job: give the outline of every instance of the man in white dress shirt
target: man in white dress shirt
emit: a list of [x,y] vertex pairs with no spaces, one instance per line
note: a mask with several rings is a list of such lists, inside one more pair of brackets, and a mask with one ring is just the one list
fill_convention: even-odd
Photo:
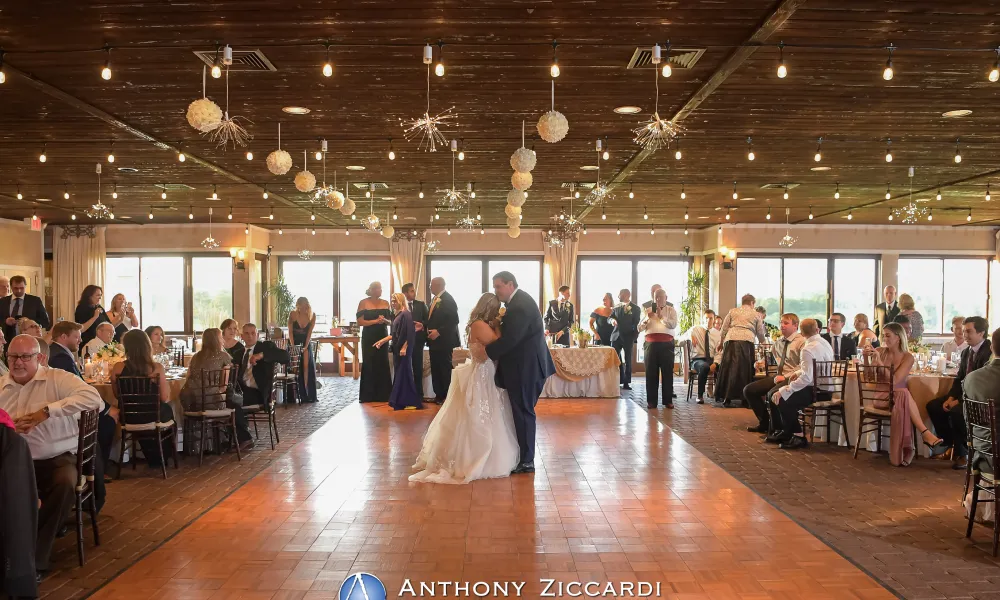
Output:
[[110,323],[106,322],[99,324],[96,330],[96,337],[88,342],[84,347],[83,352],[85,356],[89,352],[90,356],[94,357],[99,350],[114,340],[115,327]]
[[57,534],[75,501],[75,487],[77,483],[76,456],[79,432],[78,413],[91,410],[98,411],[103,407],[101,397],[95,389],[73,374],[57,369],[51,369],[41,364],[39,343],[29,335],[19,335],[12,340],[8,350],[9,373],[0,378],[0,408],[7,412],[15,422],[16,430],[24,436],[32,456],[41,506],[39,513],[39,527],[36,551],[36,570],[47,571],[52,547]]
[[714,310],[706,309],[703,315],[703,323],[693,326],[680,337],[691,341],[691,369],[697,373],[698,381],[697,404],[703,404],[707,381],[711,366],[718,347],[721,342],[721,332],[714,328],[715,316]]
[[[788,378],[788,382],[773,393],[771,397],[771,416],[776,433],[767,437],[767,441],[777,442],[782,449],[797,449],[807,447],[808,443],[799,423],[798,412],[814,402],[813,390],[817,385],[814,370],[814,361],[822,362],[834,360],[832,346],[818,334],[818,323],[813,319],[806,319],[800,322],[800,330],[806,342],[802,350],[799,369]],[[821,385],[817,395],[819,400],[830,399],[830,390]]]
[[944,342],[941,348],[941,352],[950,360],[953,353],[961,354],[969,345],[964,338],[964,327],[965,317],[961,316],[957,316],[952,319],[952,330],[954,338]]
[[[807,340],[798,332],[799,318],[794,312],[781,315],[780,326],[782,337],[772,344],[771,356],[766,359],[771,365],[776,365],[775,376],[766,375],[745,386],[743,390],[743,396],[746,403],[753,411],[758,420],[757,426],[747,426],[747,431],[754,433],[773,433],[774,431],[768,409],[768,398],[779,386],[785,383],[800,367],[801,352]],[[766,372],[766,365],[758,364],[756,369]]]
[[662,375],[662,391],[664,406],[669,409],[674,408],[672,400],[673,393],[674,341],[678,319],[676,310],[668,304],[666,291],[661,288],[655,292],[654,303],[646,311],[646,316],[639,326],[639,332],[645,332],[644,349],[644,360],[646,371],[647,407],[653,409],[658,407],[658,387]]

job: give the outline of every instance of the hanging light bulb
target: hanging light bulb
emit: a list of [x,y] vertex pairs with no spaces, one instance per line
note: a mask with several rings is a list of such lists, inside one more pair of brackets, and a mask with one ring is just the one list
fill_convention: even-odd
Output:
[[956,148],[955,152],[954,161],[956,164],[961,163],[962,159],[962,157],[960,151],[959,143],[959,139],[956,139]]
[[279,235],[283,235],[283,229],[279,224],[279,228],[278,233]]
[[607,219],[604,206],[602,205],[601,219],[602,221]]
[[[575,190],[573,194],[574,196],[574,198],[578,199],[580,198],[580,194],[579,190]],[[575,188],[575,183],[574,185],[574,190]]]
[[350,232],[349,228],[345,226],[345,234],[346,236],[350,236]]
[[887,189],[885,195],[885,199],[890,201],[891,197],[890,184],[887,183]]
[[811,205],[810,204],[808,218],[810,220],[812,220],[814,217]]
[[392,138],[387,139],[389,143],[388,158],[390,160],[395,160],[396,156],[396,155],[393,149],[392,142]]
[[588,234],[587,227],[585,224],[583,227],[583,234],[586,235]]
[[630,199],[634,199],[634,193],[632,188],[632,184],[630,183],[629,193],[629,197]]
[[326,60],[322,68],[322,72],[325,77],[331,77],[333,74],[333,66],[330,59],[330,44],[326,44],[326,49],[327,53]]
[[113,220],[114,218],[115,220],[114,207],[113,205],[112,205],[110,206],[109,207],[109,218]]
[[70,193],[68,192],[68,188],[64,188],[64,193],[63,195],[64,199],[68,200],[70,197]]
[[481,235],[485,235],[485,231],[484,226],[481,225],[480,233]]
[[193,220],[194,218],[193,211],[193,207],[190,207],[188,216],[189,220]]
[[648,214],[645,206],[644,207],[643,219],[645,220],[648,220]]
[[685,186],[682,182],[682,187],[680,196],[682,200],[686,199]]
[[244,233],[246,234],[244,235],[249,235],[249,224],[246,224]]
[[891,150],[891,139],[887,139],[887,145],[885,157],[885,161],[888,163],[892,163],[893,157]]
[[[310,216],[310,220],[313,221],[317,220],[316,219],[316,216],[314,212],[311,212]],[[395,215],[393,217],[395,220]]]
[[311,235],[315,236],[316,234],[316,230],[317,229],[313,228],[311,230]]
[[789,190],[787,182],[784,186],[783,199],[788,201],[789,197]]
[[787,67],[784,62],[783,57],[783,51],[784,45],[783,41],[778,43],[779,51],[779,60],[777,68],[777,77],[782,79],[786,77],[788,72]]
[[151,207],[150,210],[148,214],[148,218],[149,220],[153,220],[154,219],[154,215]]
[[666,52],[666,60],[663,61],[663,65],[661,68],[661,73],[662,77],[667,78],[671,77],[672,73],[672,68],[670,64],[670,51],[671,45],[669,39],[665,46]]
[[434,214],[434,220],[438,220],[440,219],[440,215],[436,208]]
[[113,186],[113,190],[112,197],[113,199],[117,199],[118,197],[117,189],[117,185],[116,182]]
[[986,188],[985,200],[987,201],[991,201],[990,185],[988,182]]
[[617,226],[616,227],[616,235],[621,235],[620,225],[619,225]]
[[888,219],[890,222],[894,220],[894,216],[891,208],[890,207],[888,214]]
[[853,218],[853,212],[851,211],[849,211],[849,213],[847,217],[848,220],[852,220]]
[[18,184],[17,189],[16,196],[18,200],[23,200],[23,195],[20,191],[19,186]]
[[228,216],[228,220],[233,220],[233,210],[232,206],[230,206],[230,210]]
[[0,84],[5,83],[6,79],[6,75],[3,69],[3,55],[4,55],[3,51],[0,51]]
[[263,199],[267,200],[269,198],[269,194],[267,190],[266,186],[264,186],[262,195]]
[[927,219],[928,221],[932,221],[933,220],[932,209],[929,209],[928,211],[928,215]]
[[678,136],[675,140],[675,151],[674,156],[675,160],[681,160],[682,154],[680,147],[680,139]]
[[748,146],[747,155],[747,159],[751,161],[755,160],[755,154],[753,150],[752,142],[752,138],[748,136],[747,141],[747,148]]
[[161,186],[161,199],[166,200],[167,196],[166,190],[165,186]]
[[967,222],[970,222],[972,219],[972,210],[970,207],[967,217]]
[[771,220],[771,209],[769,206],[768,209],[766,216],[766,220]]
[[689,220],[689,215],[687,207],[686,209],[685,207],[684,220]]
[[727,211],[725,217],[725,218],[727,221],[731,220],[731,209],[727,207]]
[[273,221],[274,220],[273,207],[273,205],[270,210],[269,216],[269,220]]
[[246,153],[246,160],[251,161],[253,160],[254,156],[252,151],[248,150]]
[[607,136],[605,136],[604,141],[604,147],[602,155],[603,160],[607,161],[610,157],[609,149],[607,141]]
[[894,73],[892,59],[892,53],[895,47],[890,44],[888,47],[888,52],[889,54],[882,76],[885,81],[889,81],[893,79]]
[[39,162],[44,163],[47,161],[46,146],[44,143],[42,151],[39,156]]
[[818,138],[817,146],[816,150],[814,154],[814,162],[821,162],[822,158],[821,146],[823,137]]
[[424,197],[424,192],[422,188],[422,182],[420,182],[419,187],[420,185],[419,190],[418,197],[421,199],[425,198]]
[[394,205],[392,216],[391,215],[392,220],[398,220],[398,216],[396,212],[396,208]]
[[450,236],[451,234],[451,230],[449,226],[446,231],[447,235]]
[[475,184],[474,182],[470,182],[469,187],[469,192],[471,200],[476,198]]
[[942,200],[942,194],[940,190],[939,189],[936,195],[936,200],[938,201]]
[[107,159],[108,163],[114,163],[115,161],[114,148],[114,143],[112,140],[111,145]]
[[464,140],[459,140],[459,148],[457,157],[459,161],[464,161],[465,157],[464,146]]
[[103,80],[107,81],[111,80],[112,76],[112,72],[110,64],[110,48],[106,48],[106,60],[103,68],[101,72],[101,76]]
[[687,236],[689,232],[687,227],[685,225],[684,234],[686,236]]
[[840,197],[839,186],[839,182],[837,182],[835,191],[834,196],[835,199],[839,199]]
[[218,200],[217,187],[214,183],[213,185],[213,189],[212,196],[211,195],[212,200]]
[[738,195],[736,186],[737,186],[736,182],[734,180],[733,187],[732,197],[733,201],[738,199]]
[[178,156],[178,161],[182,163],[186,161],[186,156],[184,152],[182,151],[178,151],[177,158]]
[[556,51],[558,44],[555,40],[552,42],[553,52],[553,60],[550,69],[550,74],[552,78],[557,78],[560,74],[560,68],[558,64],[558,60],[556,55]]
[[529,198],[528,197],[528,191],[525,190],[523,193],[525,199]]
[[650,235],[655,235],[655,227],[652,223],[651,225],[650,231]]
[[443,61],[443,42],[439,41],[438,44],[439,49],[438,56],[438,61],[434,69],[435,75],[439,77],[443,77],[445,73],[445,69]]
[[1000,48],[998,48],[996,52],[997,52],[997,58],[994,63],[992,69],[989,71],[988,78],[989,81],[995,83],[1000,80]]
[[475,218],[478,221],[482,219],[481,214],[481,207],[477,207],[477,213]]

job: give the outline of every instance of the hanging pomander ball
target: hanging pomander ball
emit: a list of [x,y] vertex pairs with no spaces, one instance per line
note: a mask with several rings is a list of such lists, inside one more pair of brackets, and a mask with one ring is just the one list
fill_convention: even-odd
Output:
[[338,210],[345,205],[345,197],[340,191],[333,190],[323,196],[324,199],[328,208],[332,210]]
[[386,225],[382,227],[381,234],[383,238],[390,239],[394,236],[394,227],[390,225]]
[[201,98],[190,103],[186,115],[187,121],[193,128],[202,133],[208,133],[218,128],[221,123],[223,116],[223,112],[219,106],[207,98]]
[[521,216],[522,208],[509,205],[505,205],[505,213],[507,217],[516,217]]
[[507,234],[509,238],[514,239],[518,238],[520,234],[520,227],[515,226],[508,228]]
[[514,216],[512,217],[507,217],[506,222],[508,227],[520,227],[521,218],[518,216]]
[[525,147],[521,147],[514,152],[510,159],[510,165],[515,171],[524,172],[531,172],[536,165],[537,158],[535,152]]
[[561,141],[568,134],[568,121],[563,114],[555,110],[551,110],[542,115],[537,124],[537,130],[541,138],[547,142],[554,143]]
[[294,181],[295,186],[298,191],[305,193],[312,191],[316,185],[316,179],[314,175],[306,169],[296,174]]
[[515,171],[512,175],[511,180],[512,186],[517,190],[524,191],[531,187],[533,180],[533,178],[530,172],[525,172]]
[[292,158],[288,152],[279,149],[274,151],[267,156],[266,163],[268,170],[275,175],[284,175],[289,171],[292,165]]
[[515,207],[519,207],[523,205],[526,200],[524,192],[525,191],[514,189],[508,193],[507,200],[508,204]]
[[354,201],[348,197],[349,198],[345,198],[343,205],[339,209],[342,215],[348,216],[354,213],[356,209],[356,206]]

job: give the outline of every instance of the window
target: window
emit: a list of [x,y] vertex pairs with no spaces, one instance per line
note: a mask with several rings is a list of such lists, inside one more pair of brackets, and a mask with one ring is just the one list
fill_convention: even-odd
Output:
[[767,311],[766,322],[778,326],[780,322],[781,306],[780,302],[781,294],[781,258],[763,258],[739,257],[737,264],[737,277],[736,302],[738,306],[742,295],[749,293],[756,297],[756,306],[763,306]]
[[222,321],[232,317],[233,309],[233,299],[232,260],[228,257],[191,257],[192,314],[194,331],[202,331],[208,328],[219,327]]
[[140,310],[144,318],[142,322],[144,327],[159,326],[167,332],[185,332],[185,289],[184,256],[145,256],[140,258]]
[[140,259],[136,257],[107,257],[106,262],[106,270],[103,303],[110,308],[111,299],[120,292],[125,295],[126,301],[132,302],[136,317],[143,324],[140,302]]
[[[541,261],[537,259],[506,259],[502,260],[491,260],[488,264],[488,278],[501,271],[510,271],[517,280],[519,289],[526,293],[538,303],[541,303]],[[492,291],[492,280],[488,279],[487,291]]]
[[833,287],[834,311],[844,314],[846,318],[845,331],[853,331],[853,324],[855,316],[860,313],[865,314],[868,318],[870,326],[874,326],[874,310],[876,294],[875,290],[876,282],[876,260],[869,258],[835,258],[834,263]]
[[[637,274],[636,303],[641,305],[645,301],[650,300],[649,291],[654,284],[660,284],[666,291],[668,295],[668,301],[672,303],[678,311],[687,295],[687,275],[690,264],[685,260],[638,260],[637,265]],[[617,298],[617,292],[612,291],[613,295]]]
[[[974,316],[987,317],[987,277],[988,261],[980,259],[944,259],[944,311],[939,326],[933,331],[940,331],[942,327],[949,329],[952,318],[959,316],[967,317]],[[930,327],[925,324],[925,329]]]
[[459,333],[464,345],[465,341],[465,329],[469,315],[484,292],[483,285],[483,260],[462,260],[432,259],[430,262],[429,279],[440,277],[444,278],[447,290],[456,302],[459,320]]
[[971,259],[901,258],[898,263],[897,292],[910,294],[914,298],[915,309],[923,316],[925,333],[947,333],[952,317],[987,316],[988,287],[994,287],[994,283],[988,281],[989,260],[985,259]]
[[778,306],[768,307],[768,322],[780,321],[780,312],[795,313],[800,319],[815,318],[822,319],[825,328],[827,317],[827,268],[828,262],[826,258],[785,258],[783,269],[783,304],[779,311]]
[[[577,277],[579,281],[580,295],[578,302],[578,308],[582,320],[589,322],[589,316],[593,309],[602,305],[602,300],[605,293],[611,293],[614,301],[617,305],[619,290],[624,289],[632,290],[632,260],[594,260],[588,259],[580,261]],[[638,299],[637,303],[641,305],[643,300]]]
[[[334,312],[334,265],[332,261],[311,260],[307,261],[297,260],[283,260],[282,265],[282,271],[285,282],[293,298],[293,302],[300,297],[308,298],[313,311],[316,315],[317,323],[314,336],[329,329],[332,317],[336,316]],[[354,316],[357,305],[356,301],[349,309],[341,311],[348,317],[347,322],[357,320]],[[288,323],[278,323],[280,327],[285,327]]]
[[357,322],[357,306],[366,296],[366,291],[371,283],[377,281],[382,284],[383,291],[382,298],[388,301],[388,297],[391,287],[390,262],[386,260],[376,260],[372,261],[341,261],[339,271],[339,306],[343,323]]

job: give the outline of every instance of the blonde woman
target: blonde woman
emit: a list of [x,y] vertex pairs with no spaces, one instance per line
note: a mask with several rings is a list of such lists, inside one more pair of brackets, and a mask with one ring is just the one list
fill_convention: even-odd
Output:
[[402,293],[391,294],[391,307],[395,314],[390,334],[377,342],[374,347],[379,348],[390,342],[394,369],[394,380],[388,404],[395,410],[423,408],[422,403],[422,395],[418,392],[413,375],[413,362],[409,354],[415,347],[415,325],[405,297]]
[[114,340],[119,343],[126,332],[131,329],[138,328],[139,322],[134,313],[134,310],[131,303],[126,301],[124,294],[118,293],[112,299],[110,308],[106,313],[111,322],[115,327],[115,333]]
[[[520,453],[515,432],[513,417],[506,391],[498,388],[494,382],[496,367],[491,360],[478,361],[474,358],[453,370],[452,380],[446,400],[429,427],[414,467],[418,472],[410,476],[410,481],[435,483],[458,484],[486,478],[507,477],[518,464]],[[485,293],[479,300],[469,316],[466,332],[469,347],[474,357],[478,354],[484,354],[482,347],[498,339],[501,316],[500,299],[492,293]]]
[[38,338],[43,338],[43,332],[40,325],[32,319],[23,316],[22,318],[18,319],[16,325],[16,331],[18,335],[29,335]]
[[[231,355],[224,349],[222,331],[217,328],[208,328],[203,332],[201,349],[192,356],[188,372],[188,378],[180,394],[181,402],[185,411],[194,411],[199,410],[203,394],[205,371],[216,371],[233,364]],[[228,396],[226,405],[235,411],[237,442],[242,450],[249,450],[253,445],[246,418],[242,411],[242,398],[237,396]],[[231,381],[238,376],[235,366],[229,375]]]
[[910,337],[915,341],[919,342],[924,331],[924,322],[921,313],[915,310],[915,305],[914,300],[911,295],[904,293],[898,297],[899,314],[907,317],[911,325],[911,333]]
[[297,377],[297,388],[300,402],[317,403],[317,395],[315,361],[310,351],[311,338],[315,327],[316,317],[307,298],[299,297],[296,302],[296,309],[290,312],[288,322],[288,330],[293,344],[302,347],[301,363]]
[[857,313],[854,318],[853,324],[855,331],[848,337],[852,337],[856,343],[856,347],[860,349],[867,345],[878,347],[879,343],[876,335],[869,327],[869,323],[868,316],[863,313]]
[[360,302],[357,311],[357,321],[361,328],[362,368],[360,380],[359,402],[388,402],[391,391],[391,378],[388,355],[388,348],[384,346],[376,347],[375,343],[389,335],[387,327],[391,322],[392,315],[389,303],[382,299],[382,284],[376,280],[370,284],[366,292],[367,297]]

